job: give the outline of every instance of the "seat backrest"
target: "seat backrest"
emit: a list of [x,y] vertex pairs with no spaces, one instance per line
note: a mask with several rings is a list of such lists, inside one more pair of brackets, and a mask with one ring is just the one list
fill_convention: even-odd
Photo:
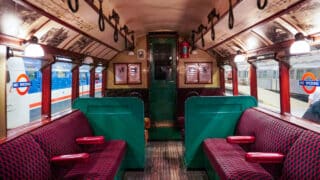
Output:
[[320,179],[320,134],[310,131],[304,131],[301,135],[294,143],[286,156],[283,167],[282,172],[282,179]]
[[[252,135],[256,137],[256,141],[246,149],[247,151],[258,152],[277,152],[282,153],[286,155],[291,147],[301,134],[305,130],[301,128],[286,122],[282,120],[254,109],[249,109],[244,112],[239,121],[237,127],[236,134],[241,135]],[[276,177],[281,175],[281,165],[264,165],[265,169],[267,170]]]
[[48,159],[39,145],[33,138],[30,134],[26,134],[13,140],[0,145],[0,179],[34,179],[38,180],[51,179],[51,173],[49,161]]
[[78,137],[88,136],[92,136],[93,134],[88,121],[84,114],[80,111],[76,111],[61,118],[30,133],[35,137],[35,139],[40,145],[44,151],[46,156],[49,158],[58,155],[74,153],[78,153],[81,152],[81,149],[74,140]]

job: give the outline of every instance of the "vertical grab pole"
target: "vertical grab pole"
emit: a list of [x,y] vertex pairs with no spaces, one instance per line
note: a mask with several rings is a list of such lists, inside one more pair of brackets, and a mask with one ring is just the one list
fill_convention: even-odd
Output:
[[280,106],[281,114],[290,113],[290,83],[289,74],[290,66],[288,63],[284,61],[285,57],[285,56],[284,52],[278,52],[280,53],[276,53],[275,58],[279,63],[279,67],[280,93]]
[[108,67],[107,66],[103,69],[102,74],[102,85],[101,86],[102,90],[101,88],[102,97],[105,97],[106,96],[106,92],[107,78],[107,71]]
[[219,66],[219,70],[220,84],[220,88],[222,93],[225,94],[225,71],[223,67],[224,66]]
[[72,102],[73,104],[74,100],[78,98],[79,96],[79,71],[80,73],[79,69],[79,65],[75,65],[72,70]]
[[90,70],[90,84],[89,82],[90,86],[89,95],[91,97],[95,97],[95,72],[96,68],[94,65]]
[[250,63],[250,69],[249,73],[251,74],[249,74],[250,80],[250,95],[256,98],[257,99],[258,99],[257,84],[257,77],[256,66],[252,63]]
[[45,117],[41,119],[51,118],[51,91],[52,73],[52,63],[49,62],[47,65],[42,68],[42,110],[42,117]]
[[232,81],[233,85],[232,83],[233,89],[233,94],[234,96],[238,96],[239,95],[238,88],[238,71],[235,63],[232,63]]

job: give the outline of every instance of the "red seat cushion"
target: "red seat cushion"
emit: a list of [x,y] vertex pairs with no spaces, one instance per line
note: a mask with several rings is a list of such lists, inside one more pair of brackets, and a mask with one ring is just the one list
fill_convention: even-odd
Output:
[[258,152],[249,152],[245,154],[245,159],[250,162],[257,163],[282,163],[284,159],[284,155],[280,153]]
[[76,138],[76,142],[79,144],[103,144],[105,141],[104,136],[89,136],[85,137],[82,137]]
[[121,140],[114,140],[110,141],[107,141],[103,147],[103,151],[97,151],[90,153],[90,159],[85,163],[78,163],[63,177],[69,179],[86,179],[90,178],[97,179],[114,179],[118,169],[120,167],[122,159],[124,158],[126,151],[126,143]]
[[70,154],[55,156],[50,159],[51,162],[55,163],[64,164],[73,163],[82,162],[86,160],[88,160],[89,156],[89,154],[87,153],[79,153],[75,154]]
[[237,144],[233,144],[227,143],[225,139],[211,138],[213,139],[206,139],[203,144],[204,151],[208,158],[210,163],[218,174],[221,179],[234,179],[261,180],[274,179],[263,167],[259,165],[260,164],[247,162],[245,159],[245,151]]
[[254,143],[255,141],[255,137],[253,136],[228,136],[226,139],[228,143],[244,144],[249,143]]

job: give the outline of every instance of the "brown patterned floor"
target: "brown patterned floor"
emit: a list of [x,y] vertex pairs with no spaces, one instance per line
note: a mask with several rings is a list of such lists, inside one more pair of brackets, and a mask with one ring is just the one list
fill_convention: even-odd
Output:
[[147,158],[146,161],[146,165],[144,171],[127,171],[124,176],[124,180],[185,180],[206,180],[208,179],[205,171],[187,171],[183,163],[183,159],[184,147],[182,142],[176,141],[168,141],[166,142],[149,142],[146,149],[146,154]]

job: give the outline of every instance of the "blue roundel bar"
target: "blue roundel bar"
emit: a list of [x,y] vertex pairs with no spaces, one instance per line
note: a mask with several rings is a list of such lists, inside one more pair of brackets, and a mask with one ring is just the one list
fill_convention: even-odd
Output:
[[299,85],[302,86],[320,86],[320,80],[299,80]]

